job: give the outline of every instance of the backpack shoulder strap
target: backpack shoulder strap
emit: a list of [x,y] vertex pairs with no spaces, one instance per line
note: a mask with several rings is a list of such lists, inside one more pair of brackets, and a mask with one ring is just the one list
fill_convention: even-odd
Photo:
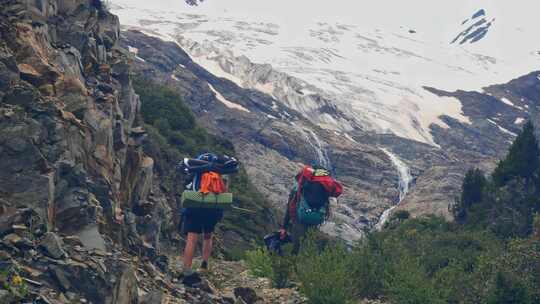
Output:
[[293,196],[292,190],[291,192],[289,204],[289,210],[288,210],[291,221],[294,223],[296,222],[296,214],[298,202],[300,201],[302,193],[302,187],[304,180],[311,177],[312,173],[312,169],[308,166],[304,166],[304,167],[296,176],[295,181],[295,185],[292,189],[296,188],[296,192]]

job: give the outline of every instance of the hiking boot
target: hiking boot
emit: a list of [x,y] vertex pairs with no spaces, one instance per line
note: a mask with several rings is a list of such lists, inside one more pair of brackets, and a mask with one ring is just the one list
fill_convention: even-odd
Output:
[[199,269],[203,271],[207,271],[208,269],[208,263],[207,261],[203,261],[201,264],[201,265]]
[[195,272],[193,272],[189,274],[185,274],[182,281],[183,284],[189,287],[194,287],[202,282],[202,280],[199,274]]

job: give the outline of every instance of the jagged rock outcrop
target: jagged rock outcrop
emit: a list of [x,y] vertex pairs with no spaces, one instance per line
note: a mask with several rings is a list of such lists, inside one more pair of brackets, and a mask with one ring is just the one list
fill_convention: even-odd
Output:
[[[118,18],[95,6],[95,1],[3,1],[2,6],[1,42],[2,46],[2,74],[9,83],[2,81],[2,110],[0,138],[2,154],[0,184],[0,196],[15,206],[30,206],[48,221],[48,228],[72,233],[76,233],[96,224],[102,229],[107,229],[107,223],[120,219],[122,205],[130,206],[134,203],[128,195],[140,180],[123,172],[128,168],[138,173],[146,163],[140,147],[129,142],[130,131],[135,125],[139,102],[130,85],[128,56],[116,45],[119,35]],[[145,196],[145,187],[139,187]]]
[[[236,299],[223,296],[214,288],[201,289],[189,288],[179,282],[181,270],[171,267],[169,261],[177,257],[181,240],[178,236],[174,214],[177,210],[175,193],[155,171],[155,160],[144,153],[143,146],[148,138],[140,117],[140,101],[132,86],[132,56],[119,45],[120,25],[117,17],[109,13],[100,0],[8,0],[0,2],[0,270],[0,301],[5,304],[31,300],[37,303],[232,303]],[[245,237],[228,233],[218,240],[218,244],[235,244],[246,247]]]
[[[118,269],[98,278],[87,266],[71,260],[72,254],[66,254],[58,234],[77,237],[84,250],[96,249],[106,252],[116,243],[123,244],[126,250],[154,258],[158,257],[161,226],[172,225],[171,210],[164,197],[152,198],[163,203],[145,213],[157,215],[151,219],[153,230],[144,232],[154,238],[144,238],[136,226],[140,222],[149,220],[132,212],[138,206],[145,205],[154,193],[153,160],[143,153],[138,116],[140,102],[131,85],[130,72],[130,58],[127,52],[118,46],[120,25],[117,17],[106,11],[100,0],[52,0],[30,1],[5,0],[0,3],[0,217],[2,238],[16,229],[15,224],[25,223],[20,229],[29,230],[32,237],[21,240],[7,238],[4,243],[13,247],[1,247],[17,257],[33,258],[34,253],[24,254],[19,249],[43,250],[46,257],[41,263],[54,279],[49,287],[60,287],[65,292],[75,292],[95,303],[133,303],[139,293],[133,270],[114,261]],[[25,220],[39,217],[38,223]],[[117,291],[109,293],[117,285]]]

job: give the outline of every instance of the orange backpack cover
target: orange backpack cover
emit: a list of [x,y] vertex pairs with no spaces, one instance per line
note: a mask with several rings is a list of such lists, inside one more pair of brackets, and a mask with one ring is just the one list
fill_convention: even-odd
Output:
[[218,194],[220,193],[224,193],[226,190],[225,184],[220,174],[219,174],[215,172],[207,172],[202,174],[201,179],[200,189],[199,192],[207,194],[210,193],[214,193]]

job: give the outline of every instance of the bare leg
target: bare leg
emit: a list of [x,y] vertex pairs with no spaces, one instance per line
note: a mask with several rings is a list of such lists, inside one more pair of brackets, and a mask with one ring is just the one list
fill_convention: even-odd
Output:
[[208,262],[210,255],[211,255],[213,242],[212,233],[206,233],[204,234],[203,247],[203,257],[202,255],[203,261],[204,261]]
[[197,243],[198,238],[198,234],[189,232],[187,236],[187,242],[184,250],[183,261],[184,271],[191,270],[192,264],[193,259]]

